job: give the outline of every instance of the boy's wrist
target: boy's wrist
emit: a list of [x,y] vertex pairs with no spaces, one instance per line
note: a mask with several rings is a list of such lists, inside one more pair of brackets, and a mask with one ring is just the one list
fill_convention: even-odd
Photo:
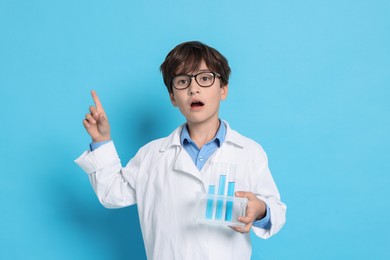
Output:
[[260,213],[254,221],[258,221],[262,219],[266,216],[267,210],[267,206],[265,202],[259,199],[260,205],[261,203],[261,206],[262,210],[261,208]]
[[107,141],[103,141],[90,143],[90,151],[93,151],[106,144],[107,143],[111,142],[113,140],[105,140]]
[[107,137],[102,137],[96,138],[92,138],[92,143],[104,142],[112,140],[111,139],[111,137],[109,136]]

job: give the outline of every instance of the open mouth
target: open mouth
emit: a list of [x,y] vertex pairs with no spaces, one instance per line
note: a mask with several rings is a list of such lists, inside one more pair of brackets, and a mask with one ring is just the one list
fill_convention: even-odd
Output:
[[194,101],[191,103],[191,107],[201,107],[205,104],[200,101]]

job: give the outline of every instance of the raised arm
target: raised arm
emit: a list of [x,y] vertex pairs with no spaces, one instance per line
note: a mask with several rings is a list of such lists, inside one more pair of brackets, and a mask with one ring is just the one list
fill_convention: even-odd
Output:
[[95,106],[90,106],[89,109],[90,113],[87,113],[84,120],[83,119],[83,124],[86,130],[91,137],[93,142],[97,142],[106,141],[111,139],[110,132],[110,126],[105,112],[99,98],[94,90],[91,92],[92,96]]

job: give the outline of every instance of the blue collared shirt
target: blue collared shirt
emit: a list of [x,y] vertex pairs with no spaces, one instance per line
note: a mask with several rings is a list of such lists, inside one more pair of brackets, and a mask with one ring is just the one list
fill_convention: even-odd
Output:
[[181,143],[184,148],[190,156],[199,170],[201,169],[209,158],[223,143],[225,139],[226,131],[226,127],[224,123],[221,123],[219,128],[214,138],[209,142],[205,144],[199,149],[197,145],[192,140],[189,134],[187,125],[183,127],[180,138]]

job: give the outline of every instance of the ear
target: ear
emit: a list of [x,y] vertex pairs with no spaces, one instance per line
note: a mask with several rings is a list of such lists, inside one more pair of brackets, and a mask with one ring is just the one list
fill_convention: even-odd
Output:
[[228,94],[228,84],[221,86],[220,90],[221,92],[221,100],[225,100],[227,98]]
[[174,94],[172,93],[170,93],[170,98],[172,104],[174,104],[172,105],[176,107],[177,105],[176,101],[175,100]]

